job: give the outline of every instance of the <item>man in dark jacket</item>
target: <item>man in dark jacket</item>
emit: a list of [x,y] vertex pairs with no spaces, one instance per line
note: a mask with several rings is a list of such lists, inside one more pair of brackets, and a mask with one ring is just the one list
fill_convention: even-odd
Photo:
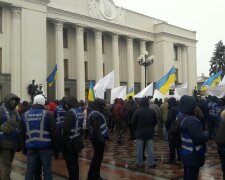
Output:
[[153,145],[154,129],[157,123],[157,120],[156,113],[148,107],[149,105],[148,98],[142,98],[140,102],[140,108],[137,109],[134,113],[132,120],[132,126],[133,126],[136,139],[136,165],[142,167],[143,165],[143,147],[144,141],[146,142],[148,153],[148,165],[151,169],[152,168],[156,167],[156,163],[154,157],[153,149]]
[[88,180],[101,180],[105,179],[100,176],[100,172],[101,164],[103,159],[105,143],[105,140],[107,140],[109,135],[108,133],[108,129],[106,120],[103,114],[105,103],[105,101],[101,99],[97,98],[94,102],[89,104],[88,111],[88,116],[89,132],[94,152],[94,154],[91,163],[88,175]]
[[[63,138],[64,149],[63,151],[68,171],[70,180],[79,180],[79,169],[78,158],[78,154],[81,149],[78,150],[78,145],[79,147],[82,143],[82,133],[81,135],[84,117],[83,112],[76,98],[74,97],[67,97],[65,100],[65,106],[67,107],[68,111],[66,112],[63,130],[63,135],[62,140]],[[80,142],[80,144],[76,144]]]
[[181,146],[180,153],[181,159],[184,165],[184,180],[197,180],[198,178],[199,168],[204,164],[206,148],[205,144],[208,139],[208,136],[204,134],[200,120],[193,116],[194,114],[194,109],[196,106],[196,101],[194,97],[185,95],[181,97],[180,102],[180,112],[187,116],[182,120],[180,127],[180,132],[182,144]]
[[33,180],[36,173],[41,167],[37,167],[37,163],[40,165],[39,161],[41,160],[41,164],[43,166],[43,171],[44,179],[48,180],[52,180],[53,178],[51,167],[52,158],[53,150],[55,154],[58,154],[58,144],[57,137],[56,126],[53,113],[46,111],[44,107],[45,103],[45,99],[42,95],[38,95],[34,97],[34,103],[33,107],[22,116],[21,134],[22,140],[23,138],[22,145],[23,151],[27,151],[27,165],[26,180]]
[[176,137],[175,137],[170,133],[171,131],[172,124],[175,123],[179,110],[176,99],[173,97],[168,99],[168,107],[169,109],[167,119],[166,126],[168,133],[168,138],[170,153],[169,162],[174,164],[176,156],[176,152],[177,152],[178,160],[180,159],[179,155],[179,151],[176,146]]
[[14,157],[15,151],[19,151],[19,132],[18,128],[20,123],[21,123],[19,115],[16,111],[15,109],[20,100],[19,97],[12,93],[5,96],[4,100],[4,104],[0,107],[0,179],[5,180],[10,180],[10,176],[12,165],[11,167],[12,163]]

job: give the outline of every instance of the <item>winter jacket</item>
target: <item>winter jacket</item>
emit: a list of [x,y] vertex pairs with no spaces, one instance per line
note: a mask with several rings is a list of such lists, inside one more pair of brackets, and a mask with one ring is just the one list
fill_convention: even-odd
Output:
[[163,103],[160,107],[161,113],[161,118],[163,123],[166,123],[168,115],[169,110],[168,109],[168,103],[167,102]]

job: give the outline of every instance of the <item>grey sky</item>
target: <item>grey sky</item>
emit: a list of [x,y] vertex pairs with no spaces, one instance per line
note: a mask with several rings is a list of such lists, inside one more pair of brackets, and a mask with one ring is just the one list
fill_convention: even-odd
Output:
[[171,24],[184,28],[195,31],[197,31],[197,41],[198,39],[197,48],[197,74],[200,75],[203,73],[208,76],[209,70],[209,61],[214,51],[215,45],[221,39],[225,44],[225,0],[218,0],[214,1],[210,0],[153,0],[114,0],[115,4],[134,11],[156,18],[166,21]]

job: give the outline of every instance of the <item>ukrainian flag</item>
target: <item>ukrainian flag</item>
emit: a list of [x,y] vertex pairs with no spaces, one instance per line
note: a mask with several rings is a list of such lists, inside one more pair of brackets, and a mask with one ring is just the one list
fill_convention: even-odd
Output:
[[57,78],[57,73],[58,75],[57,70],[57,64],[56,64],[53,70],[49,76],[47,78],[47,82],[49,86],[53,86],[52,85],[55,81]]
[[207,79],[201,87],[202,92],[203,91],[206,90],[206,86],[209,86],[214,87],[218,85],[218,84],[221,80],[221,78],[222,70],[221,70],[215,74]]
[[126,100],[128,100],[131,95],[132,98],[135,94],[134,93],[134,88],[133,87],[128,90],[128,94],[126,96]]
[[90,82],[88,96],[88,101],[94,102],[93,101],[95,100],[95,96],[93,87],[93,83],[91,80]]
[[158,90],[163,94],[167,94],[169,90],[169,88],[171,84],[172,83],[176,81],[176,69],[173,67],[172,67],[169,72],[165,75],[157,82],[156,83],[156,89]]

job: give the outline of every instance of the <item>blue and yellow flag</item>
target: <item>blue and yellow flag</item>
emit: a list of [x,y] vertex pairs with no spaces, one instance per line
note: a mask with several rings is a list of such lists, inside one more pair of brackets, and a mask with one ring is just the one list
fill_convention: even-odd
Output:
[[95,100],[95,96],[93,87],[93,83],[91,80],[90,82],[88,96],[88,101],[94,102],[93,101]]
[[134,88],[133,87],[128,90],[128,94],[126,96],[126,100],[128,100],[131,95],[132,98],[135,94],[134,93]]
[[169,90],[169,88],[171,84],[172,83],[176,81],[176,69],[173,67],[172,67],[169,72],[165,75],[157,82],[156,83],[156,89],[162,93],[163,94],[167,94]]
[[222,70],[221,70],[215,74],[207,79],[201,87],[202,92],[203,91],[206,90],[206,86],[209,86],[214,87],[218,85],[218,84],[221,80],[221,78]]
[[53,70],[49,76],[47,78],[47,82],[49,86],[53,86],[52,85],[55,81],[57,78],[57,73],[58,75],[57,70],[57,64],[56,64]]

